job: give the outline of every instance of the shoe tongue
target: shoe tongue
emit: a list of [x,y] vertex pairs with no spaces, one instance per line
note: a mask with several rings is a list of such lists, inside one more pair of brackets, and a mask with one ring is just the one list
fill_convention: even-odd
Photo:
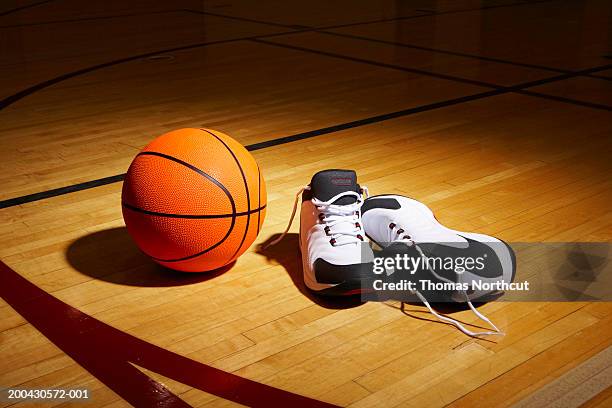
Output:
[[[359,187],[357,183],[355,170],[340,170],[335,169],[320,171],[313,176],[310,185],[313,196],[322,201],[327,201],[336,195],[348,191],[353,191],[359,193]],[[346,205],[356,202],[356,197],[341,197],[332,204]]]

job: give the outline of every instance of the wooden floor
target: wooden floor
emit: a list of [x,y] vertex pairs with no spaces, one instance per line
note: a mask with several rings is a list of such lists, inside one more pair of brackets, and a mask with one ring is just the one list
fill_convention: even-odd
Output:
[[[604,376],[604,387],[586,395],[580,386],[604,371],[594,371],[573,386],[555,387],[591,361],[612,366],[612,302],[493,302],[479,308],[507,334],[501,339],[470,339],[449,325],[440,324],[420,306],[410,306],[403,314],[393,302],[324,301],[308,293],[301,282],[296,233],[266,251],[256,246],[285,229],[295,192],[319,169],[352,168],[371,193],[405,193],[431,206],[440,221],[452,228],[495,235],[509,242],[612,241],[612,60],[612,3],[607,0],[470,0],[258,2],[235,0],[159,2],[140,0],[130,2],[58,0],[44,2],[12,0],[0,4],[0,216],[0,259],[39,288],[104,323],[162,348],[258,382],[342,406],[542,406],[544,391],[569,405],[612,406],[611,375]],[[220,130],[251,147],[268,184],[268,216],[256,243],[230,270],[211,278],[178,279],[161,271],[132,245],[121,216],[119,175],[125,172],[137,151],[154,137],[175,128],[203,126]],[[130,405],[62,351],[4,301],[0,299],[0,387],[90,387],[92,407]],[[236,404],[144,369],[145,373],[192,406],[227,406]],[[466,323],[475,321],[469,310],[451,314]]]

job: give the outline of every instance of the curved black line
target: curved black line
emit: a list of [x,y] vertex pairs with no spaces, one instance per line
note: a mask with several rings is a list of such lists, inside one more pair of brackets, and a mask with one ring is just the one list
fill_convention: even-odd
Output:
[[215,134],[205,129],[199,129],[202,131],[214,137],[225,146],[225,147],[234,159],[238,167],[241,174],[246,192],[247,204],[247,217],[245,229],[244,233],[239,245],[234,253],[230,258],[228,262],[231,262],[238,253],[242,247],[245,241],[248,231],[250,223],[250,194],[248,184],[242,167],[240,162],[230,147],[219,137]]
[[173,259],[166,259],[158,258],[148,254],[151,258],[157,261],[170,263],[173,262],[177,262],[192,259],[210,251],[223,243],[230,235],[235,225],[236,219],[236,210],[235,203],[231,194],[224,185],[200,169],[188,163],[169,155],[157,152],[145,151],[147,152],[141,152],[135,157],[142,156],[155,156],[176,162],[196,172],[209,180],[218,186],[227,196],[230,201],[232,211],[231,224],[225,236],[220,241],[200,252],[185,257]]
[[191,164],[172,156],[163,153],[152,151],[145,151],[137,154],[136,157],[143,156],[155,156],[170,160],[180,164],[196,172],[207,179],[215,184],[224,191],[230,201],[232,207],[232,211],[235,215],[236,212],[235,203],[231,194],[227,188],[221,183],[217,180],[202,170],[196,167]]
[[253,209],[249,211],[242,212],[238,212],[233,214],[208,214],[204,215],[190,214],[178,214],[164,213],[151,211],[136,207],[122,201],[122,206],[132,211],[142,213],[147,215],[170,218],[189,219],[217,219],[235,217],[245,216],[245,215],[258,213],[266,208],[266,205]]
[[435,72],[391,64],[383,63],[373,60],[364,59],[341,54],[337,54],[319,50],[259,39],[251,39],[250,41],[293,50],[311,53],[344,60],[366,64],[374,66],[422,75],[451,81],[458,82],[489,88],[505,93],[510,92],[518,93],[534,97],[538,97],[565,103],[588,107],[594,109],[611,110],[611,106],[577,100],[529,91],[523,91],[523,88],[528,88],[552,82],[589,74],[611,66],[610,64],[604,66],[586,70],[566,72],[555,76],[509,86],[505,86],[444,74],[440,74]]
[[105,16],[95,16],[70,19],[59,20],[43,21],[20,24],[10,25],[6,25],[0,26],[0,28],[14,28],[34,26],[68,23],[82,22],[86,21],[103,20],[118,18],[135,17],[140,16],[161,14],[183,12],[187,10],[177,9],[175,10],[164,10],[148,12],[115,15]]
[[3,12],[0,13],[0,17],[16,12],[26,9],[36,7],[56,0],[42,0],[44,1],[40,1],[40,2],[22,6]]
[[[575,71],[535,64],[525,63],[478,55],[459,52],[450,50],[427,47],[418,45],[375,38],[339,32],[330,31],[326,31],[322,29],[312,29],[311,31],[322,34],[347,38],[370,42],[378,43],[400,47],[413,49],[435,53],[450,55],[466,58],[502,64],[559,73],[571,73]],[[589,74],[585,74],[582,76],[607,80],[612,81],[612,78]]]
[[240,38],[238,39],[220,40],[200,43],[154,51],[120,59],[92,66],[64,74],[43,82],[36,84],[17,93],[0,100],[0,111],[22,99],[36,92],[61,82],[96,70],[153,56],[164,53],[180,51],[212,45],[230,43],[244,40],[248,38]]
[[[254,151],[336,132],[407,116],[490,97],[523,90],[527,88],[563,80],[579,76],[589,75],[612,68],[612,64],[594,67],[566,74],[555,76],[513,86],[459,97],[378,115],[296,134],[268,140],[245,146],[248,151]],[[118,182],[124,180],[125,174],[116,175],[88,181],[4,200],[0,201],[0,209],[28,203]],[[570,102],[564,99],[558,102]],[[541,94],[546,97],[549,95]]]
[[569,103],[578,106],[582,106],[594,109],[604,110],[608,111],[612,111],[612,106],[608,105],[585,101],[577,100],[560,96],[553,95],[536,92],[525,90],[518,90],[513,92],[529,96],[533,96],[545,99],[553,100],[553,101]]
[[299,29],[304,28],[303,26],[295,25],[290,25],[269,21],[265,21],[236,16],[227,15],[213,12],[207,11],[188,9],[183,9],[182,11],[191,13],[211,16],[228,19],[239,21],[265,25],[278,26],[276,27]]
[[342,28],[350,27],[358,25],[364,25],[388,22],[405,20],[418,18],[439,16],[442,15],[463,13],[468,12],[501,8],[536,4],[550,2],[559,0],[532,0],[528,2],[521,1],[516,3],[511,3],[470,8],[433,12],[420,11],[424,14],[384,18],[373,20],[349,23],[339,25],[316,27],[319,29]]
[[326,31],[318,28],[315,32],[327,35],[359,40],[412,49],[442,54],[474,59],[478,60],[527,68],[543,70],[560,73],[569,73],[573,71],[534,64],[525,63],[510,61],[498,58],[484,56],[443,49],[434,48],[412,44],[381,39],[345,33],[340,32]]
[[487,88],[496,89],[502,88],[503,86],[482,81],[470,79],[432,71],[381,62],[342,54],[338,54],[313,48],[309,48],[282,43],[259,39],[251,39],[250,41],[293,50],[334,58],[391,69],[427,76],[440,79],[473,85]]
[[[536,0],[529,3],[516,3],[504,5],[482,7],[471,9],[453,10],[442,12],[402,17],[398,17],[354,23],[314,27],[307,27],[303,28],[296,26],[288,26],[296,29],[289,31],[256,36],[252,36],[233,39],[213,41],[160,50],[124,58],[92,66],[79,70],[64,74],[32,86],[12,95],[0,100],[0,111],[22,99],[36,92],[68,79],[100,69],[164,53],[179,51],[212,45],[265,38],[305,32],[318,32],[322,30],[336,29],[356,25],[363,25],[389,21],[393,21],[444,14],[449,14],[488,9],[492,8],[531,4],[554,1],[558,0]],[[220,18],[242,19],[236,17],[228,16],[215,13],[195,11],[197,10],[182,9],[183,11],[214,15]],[[275,24],[269,22],[257,21],[261,24]],[[47,0],[37,4],[40,4],[55,0]],[[16,9],[0,15],[1,16],[19,9]],[[588,73],[579,75],[589,76]],[[604,56],[604,58],[610,58],[610,56]],[[450,77],[445,79],[453,80]]]
[[[520,91],[526,88],[562,80],[578,76],[587,75],[612,68],[612,63],[575,72],[571,74],[566,74],[547,78],[534,82],[526,83],[497,90],[492,90],[450,99],[365,118],[291,135],[268,140],[245,146],[248,151],[254,151],[319,136],[406,116],[473,101],[512,92]],[[88,189],[118,182],[124,180],[125,174],[111,176],[44,191],[0,201],[0,209],[6,208]]]

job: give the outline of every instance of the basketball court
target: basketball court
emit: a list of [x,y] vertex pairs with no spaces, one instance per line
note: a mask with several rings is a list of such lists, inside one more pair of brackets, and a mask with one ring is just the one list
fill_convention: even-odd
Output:
[[[612,81],[611,39],[612,3],[606,0],[468,0],[257,2],[234,0],[160,2],[148,1],[11,0],[0,4],[0,261],[0,388],[39,389],[88,389],[87,401],[1,400],[1,406],[240,406],[469,407],[612,406],[612,303],[591,301],[492,302],[478,306],[506,335],[493,338],[473,338],[438,320],[422,305],[394,301],[362,302],[354,297],[328,298],[312,294],[304,284],[298,247],[298,221],[279,244],[263,248],[286,228],[296,193],[321,169],[354,169],[371,194],[403,194],[427,204],[440,222],[452,228],[495,236],[511,243],[609,243],[612,239]],[[254,244],[232,265],[211,273],[178,273],[162,268],[140,251],[126,230],[121,206],[122,180],[136,154],[155,137],[179,128],[215,128],[242,143],[256,160],[267,187],[266,216]],[[451,317],[467,324],[480,324],[470,310],[452,310]]]

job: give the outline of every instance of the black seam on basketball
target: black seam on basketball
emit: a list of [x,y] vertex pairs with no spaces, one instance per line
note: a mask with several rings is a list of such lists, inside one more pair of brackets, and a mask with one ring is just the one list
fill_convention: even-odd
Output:
[[[147,210],[137,207],[131,205],[123,202],[122,205],[123,207],[133,211],[138,212],[149,215],[154,216],[173,218],[192,219],[216,219],[233,217],[246,216],[248,212],[239,212],[232,214],[205,214],[201,215],[195,214],[175,214],[156,212]],[[259,212],[266,208],[266,205],[248,211],[252,214]]]
[[215,134],[205,129],[199,129],[204,132],[216,138],[220,142],[221,142],[231,155],[235,161],[242,176],[246,192],[247,204],[247,219],[244,233],[240,243],[236,250],[225,265],[233,260],[238,253],[242,247],[247,236],[250,223],[250,194],[248,185],[245,174],[239,161],[232,150],[224,141]]
[[[259,166],[257,166],[258,172],[258,202],[257,207],[262,209],[261,204],[261,172]],[[258,211],[257,214],[257,235],[259,234],[260,230],[260,211]],[[264,207],[265,209],[265,204]]]
[[206,253],[222,244],[229,236],[235,226],[236,216],[236,209],[234,200],[228,189],[221,183],[217,180],[200,169],[190,164],[172,156],[157,152],[145,151],[147,152],[141,152],[135,157],[148,155],[151,156],[155,156],[176,162],[196,172],[209,180],[219,187],[227,196],[230,201],[232,209],[231,224],[225,236],[220,241],[200,252],[185,257],[173,259],[166,259],[158,258],[148,254],[151,258],[157,261],[170,263],[173,262],[178,262],[194,258]]

